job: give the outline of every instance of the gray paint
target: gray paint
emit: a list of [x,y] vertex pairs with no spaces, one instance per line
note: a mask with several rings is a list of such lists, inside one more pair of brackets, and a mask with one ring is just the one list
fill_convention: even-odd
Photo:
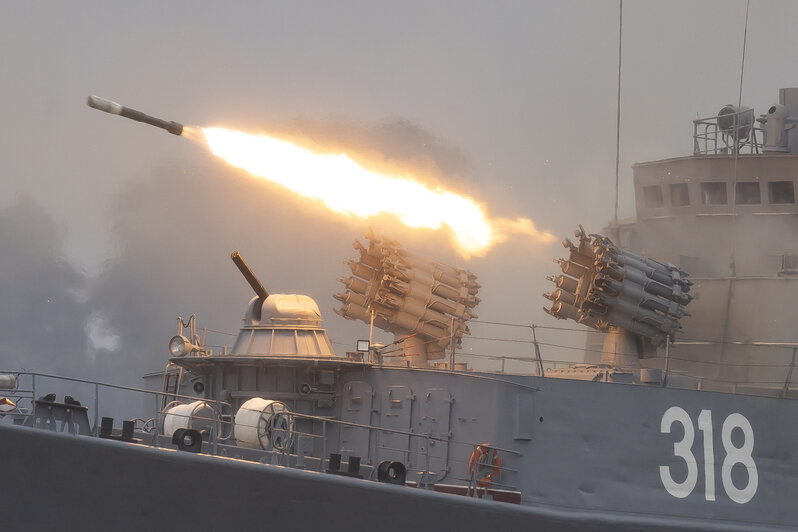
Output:
[[[684,333],[676,339],[682,341],[703,340],[711,345],[673,345],[673,369],[704,377],[704,387],[724,391],[744,390],[763,395],[780,395],[790,372],[792,352],[790,345],[798,344],[794,317],[798,307],[798,275],[783,268],[784,256],[798,255],[798,203],[771,203],[768,182],[791,182],[794,191],[798,189],[798,156],[782,154],[741,155],[737,161],[730,155],[686,157],[643,163],[634,166],[638,221],[621,227],[622,243],[631,250],[686,268],[695,284],[691,292],[697,297],[689,306],[691,316],[683,319]],[[701,188],[702,183],[717,183],[727,188],[727,205],[707,205],[702,203]],[[761,203],[735,205],[735,183],[758,183]],[[671,203],[670,187],[683,184],[688,186],[690,205],[678,206]],[[651,207],[645,202],[645,187],[661,187],[664,200],[663,207]],[[661,368],[663,351],[649,365]],[[788,345],[749,345],[753,342]],[[742,341],[745,345],[730,344]]]
[[[430,467],[445,483],[464,483],[468,478],[467,462],[473,448],[466,443],[486,443],[518,453],[500,453],[503,468],[496,484],[521,491],[523,505],[541,505],[601,512],[631,512],[654,519],[709,518],[757,526],[798,524],[798,510],[782,502],[798,488],[798,461],[789,442],[798,438],[798,431],[791,423],[798,408],[796,401],[649,386],[477,373],[450,373],[446,371],[383,367],[349,363],[336,370],[336,394],[343,399],[326,409],[306,401],[286,402],[297,411],[361,422],[367,420],[363,410],[352,409],[351,395],[361,396],[360,407],[369,404],[361,398],[372,390],[371,419],[378,426],[422,433],[445,434],[442,426],[431,429],[430,414],[437,409],[436,422],[444,424],[448,410],[451,442],[445,449],[433,449]],[[672,465],[674,480],[685,476],[684,462],[674,457],[673,444],[681,439],[678,428],[671,434],[662,433],[660,423],[667,409],[676,406],[685,409],[695,426],[702,410],[710,410],[713,421],[716,501],[705,500],[702,436],[697,429],[692,451],[698,461],[698,482],[690,495],[682,500],[668,494],[660,478],[659,466]],[[369,437],[364,429],[341,430],[330,424],[326,451],[360,455],[364,465],[374,466],[384,459],[401,460],[412,469],[408,480],[422,480],[419,471],[424,468],[425,439],[374,431]],[[745,504],[734,503],[723,491],[720,465],[726,453],[721,440],[721,424],[732,413],[743,414],[751,423],[755,440],[753,456],[758,470],[758,488],[753,499]],[[254,361],[269,374],[272,366],[300,365],[313,368],[312,363],[273,359]],[[735,487],[746,486],[747,476],[739,466],[731,472]],[[261,388],[261,396],[270,398],[270,388]],[[380,450],[380,445],[408,451]],[[301,369],[296,372],[299,381],[306,377]],[[443,460],[449,465],[444,474]]]
[[[786,502],[796,490],[798,466],[791,443],[797,438],[795,401],[607,383],[593,383],[533,377],[491,378],[487,375],[460,375],[441,372],[362,368],[353,372],[383,391],[400,382],[411,382],[415,396],[434,386],[452,392],[453,439],[482,441],[521,452],[521,457],[503,453],[505,466],[519,470],[517,475],[502,473],[502,481],[516,482],[523,495],[523,507],[443,495],[270,466],[86,438],[0,425],[0,456],[17,458],[3,461],[4,478],[20,488],[7,492],[2,504],[25,506],[51,492],[56,498],[52,513],[11,515],[29,527],[50,526],[55,518],[119,526],[128,515],[131,529],[146,522],[172,525],[204,522],[211,527],[261,522],[259,516],[271,515],[271,524],[301,528],[331,523],[334,529],[371,528],[376,518],[388,531],[408,526],[429,531],[445,525],[475,530],[490,526],[511,530],[535,525],[573,530],[683,528],[701,530],[778,529],[798,522],[798,509]],[[658,472],[659,465],[679,466],[671,445],[680,434],[661,434],[658,421],[670,406],[682,406],[695,421],[701,409],[711,410],[716,423],[735,411],[751,420],[756,439],[753,456],[759,472],[759,487],[753,499],[744,505],[730,501],[718,484],[716,501],[704,500],[701,473],[695,491],[685,499],[674,498],[663,489]],[[526,428],[522,439],[507,429],[517,415],[513,404],[521,394],[534,404],[533,416],[523,415],[516,421]],[[464,475],[465,464],[452,462],[449,483]],[[454,458],[466,458],[467,449],[457,444],[449,446]],[[701,459],[701,442],[698,436],[692,450]],[[47,477],[46,488],[26,479]],[[723,449],[716,436],[715,455],[722,458]],[[412,405],[414,417],[420,413],[418,399]],[[746,479],[733,475],[736,485],[743,485]],[[354,376],[343,373],[342,383]]]

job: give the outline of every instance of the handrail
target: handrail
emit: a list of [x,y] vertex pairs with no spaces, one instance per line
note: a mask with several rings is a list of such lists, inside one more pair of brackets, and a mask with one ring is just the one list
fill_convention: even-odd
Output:
[[[324,416],[317,416],[293,412],[284,412],[288,415],[304,419],[308,419],[354,427],[383,432],[388,432],[415,437],[419,437],[444,443],[460,444],[467,445],[474,445],[473,442],[461,442],[450,438],[436,437],[423,433],[419,433],[405,430],[358,423],[340,420]],[[517,451],[487,444],[476,444],[486,448],[509,453],[520,456],[523,454]]]
[[185,395],[159,391],[114,384],[86,379],[82,379],[73,377],[67,377],[59,375],[36,372],[24,371],[4,371],[0,370],[0,374],[26,375],[57,379],[65,381],[85,383],[88,384],[94,384],[109,388],[155,395],[165,395],[187,399],[211,402],[231,407],[229,403],[221,401],[194,396]]
[[[318,416],[296,412],[286,411],[278,414],[296,419],[302,419],[322,422],[322,434],[310,433],[296,430],[292,431],[292,438],[296,436],[316,438],[322,438],[323,450],[320,456],[309,455],[302,453],[302,460],[309,456],[319,461],[319,470],[325,470],[327,424],[337,425],[363,429],[370,432],[399,434],[413,438],[420,438],[427,442],[423,450],[417,450],[410,448],[397,448],[375,442],[374,450],[380,449],[394,451],[424,457],[424,468],[408,467],[408,471],[417,471],[421,476],[418,484],[429,485],[426,481],[430,472],[430,460],[434,458],[441,461],[442,457],[433,457],[430,442],[434,441],[445,444],[462,446],[475,450],[479,447],[522,457],[522,453],[516,450],[490,444],[458,441],[451,438],[440,437],[425,433],[419,433],[406,430],[347,421],[324,416]],[[288,454],[285,448],[275,448],[264,453],[295,456],[299,465],[299,454]],[[501,465],[491,465],[490,468],[511,473],[518,473],[517,469]],[[469,460],[458,460],[447,455],[445,459],[446,464],[454,463],[469,464]],[[198,417],[193,419],[216,421],[216,418]],[[496,486],[515,488],[508,484],[501,484],[494,482]],[[247,427],[257,427],[258,425],[246,424]],[[291,465],[284,461],[282,465]],[[211,448],[212,454],[217,453]],[[376,470],[373,464],[372,469]]]
[[[192,401],[202,401],[208,404],[216,412],[218,420],[222,423],[225,408],[232,413],[232,405],[228,402],[162,391],[146,389],[109,383],[95,380],[38,372],[24,371],[0,371],[0,374],[9,374],[19,376],[26,376],[31,378],[31,388],[27,389],[0,390],[0,394],[13,395],[20,394],[19,398],[31,401],[31,408],[30,412],[19,411],[12,414],[12,417],[30,417],[33,413],[33,403],[37,400],[36,383],[36,378],[54,379],[58,381],[73,382],[94,385],[93,411],[94,415],[92,431],[92,435],[99,436],[100,387],[151,395],[156,399],[154,423],[155,427],[153,440],[153,444],[157,446],[157,430],[161,425],[164,410],[158,406],[158,398],[168,396]],[[150,421],[143,421],[144,427]],[[214,439],[218,435],[214,434]]]
[[[724,131],[717,122],[722,115],[693,119],[694,131],[694,155],[710,155],[741,153],[743,147],[748,147],[751,154],[759,154],[759,147],[763,144],[757,138],[757,134],[764,135],[764,129],[756,126],[754,122],[749,125],[742,124],[738,125],[737,118],[748,111],[740,111],[723,116],[723,118],[733,117],[734,121],[730,132]],[[750,128],[750,132],[746,138],[739,138],[737,132],[745,127]],[[699,132],[699,126],[703,126],[703,132]],[[718,141],[719,134],[722,139],[722,144]],[[701,140],[704,145],[701,150]]]

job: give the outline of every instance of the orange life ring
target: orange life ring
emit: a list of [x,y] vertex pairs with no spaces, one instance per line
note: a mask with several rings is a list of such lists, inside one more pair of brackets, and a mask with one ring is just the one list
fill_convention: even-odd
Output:
[[477,486],[482,487],[486,487],[490,485],[492,481],[498,478],[501,463],[496,449],[490,448],[490,444],[486,444],[478,445],[469,460],[469,476],[474,475],[477,479]]

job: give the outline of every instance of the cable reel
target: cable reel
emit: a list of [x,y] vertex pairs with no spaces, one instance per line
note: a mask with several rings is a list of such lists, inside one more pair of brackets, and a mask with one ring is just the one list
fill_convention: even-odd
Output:
[[282,452],[290,450],[293,445],[295,436],[295,423],[293,415],[284,403],[256,397],[245,402],[236,413],[235,420],[235,434],[238,445],[244,447],[265,450],[274,450]]

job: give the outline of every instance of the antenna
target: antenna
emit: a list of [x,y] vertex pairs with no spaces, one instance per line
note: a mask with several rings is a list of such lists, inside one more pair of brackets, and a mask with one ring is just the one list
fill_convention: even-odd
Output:
[[[732,274],[728,285],[726,314],[724,318],[724,322],[721,342],[721,351],[720,356],[722,361],[725,354],[727,336],[729,321],[729,310],[731,302],[733,286],[733,280],[736,276],[735,258],[735,246],[733,243],[731,251],[731,262]],[[747,0],[741,63],[741,69],[738,99],[738,112],[740,108],[742,96],[745,55],[746,48],[748,19],[750,0]],[[737,136],[735,133],[735,144],[733,178],[731,190],[731,201],[732,213],[735,214],[737,201],[736,194],[736,188],[738,173],[738,167],[739,149],[737,146]],[[735,128],[739,123],[739,114],[735,116]]]
[[750,1],[751,0],[747,0],[746,7],[743,44],[741,62],[741,68],[737,108],[738,113],[735,117],[735,151],[733,179],[731,190],[732,213],[736,213],[736,205],[737,201],[736,194],[736,188],[738,173],[738,167],[739,149],[736,130],[738,131],[737,127],[740,121],[740,115],[743,86],[744,67],[747,37],[747,31]]
[[615,195],[614,218],[613,229],[612,233],[613,238],[620,239],[620,233],[618,225],[619,189],[619,154],[620,132],[621,87],[621,78],[622,26],[623,0],[619,0],[619,36],[618,59],[618,84],[617,103],[616,126],[616,150],[615,173]]

